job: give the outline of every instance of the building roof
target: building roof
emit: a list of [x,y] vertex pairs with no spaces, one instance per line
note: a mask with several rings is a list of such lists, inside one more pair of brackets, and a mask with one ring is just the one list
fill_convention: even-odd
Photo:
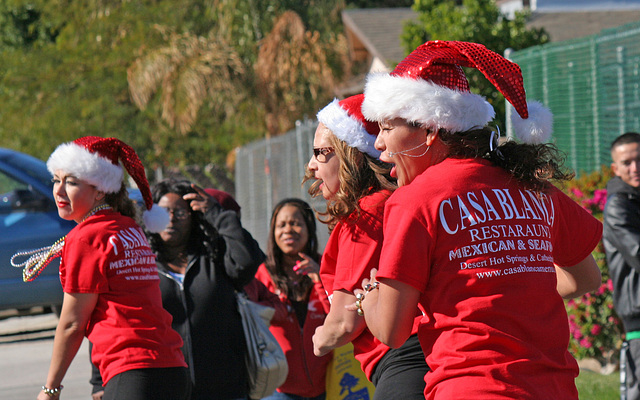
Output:
[[343,22],[348,33],[353,34],[357,39],[366,49],[370,55],[381,60],[388,66],[396,64],[404,58],[407,54],[402,46],[400,37],[402,33],[404,22],[408,20],[417,19],[417,14],[410,8],[372,8],[370,9],[352,9],[343,11],[342,16]]
[[[373,63],[377,59],[388,67],[392,67],[404,58],[407,54],[401,43],[400,39],[405,21],[410,20],[417,20],[417,14],[410,8],[372,8],[370,9],[352,9],[343,11],[342,16],[348,36],[352,36],[351,41],[352,51],[366,51],[373,59]],[[586,36],[598,33],[604,29],[617,27],[631,22],[640,21],[640,9],[578,11],[548,12],[540,8],[541,12],[535,11],[526,26],[537,28],[543,27],[549,34],[552,42],[562,41]]]
[[590,11],[568,12],[537,12],[533,13],[527,25],[529,27],[544,28],[549,35],[552,42],[562,41],[579,38],[598,33],[604,29],[617,27],[632,22],[640,21],[640,9],[631,9],[622,11]]

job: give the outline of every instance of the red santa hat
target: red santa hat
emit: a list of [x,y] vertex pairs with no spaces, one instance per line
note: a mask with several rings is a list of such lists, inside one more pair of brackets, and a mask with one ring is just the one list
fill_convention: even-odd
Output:
[[240,205],[236,201],[231,194],[224,191],[213,188],[205,188],[205,192],[216,199],[223,209],[233,211],[240,214],[241,209]]
[[379,158],[381,152],[374,148],[374,145],[379,129],[377,122],[367,121],[362,114],[362,106],[364,98],[363,94],[352,96],[340,101],[336,99],[318,112],[317,117],[318,121],[324,124],[335,136],[349,145],[375,158]]
[[463,132],[476,127],[483,127],[495,117],[495,111],[484,97],[470,92],[468,82],[462,67],[477,68],[502,93],[516,111],[511,114],[516,137],[526,143],[542,143],[549,140],[552,130],[552,113],[539,102],[527,102],[523,84],[522,74],[519,66],[480,44],[456,41],[430,41],[420,46],[411,53],[390,73],[371,74],[367,79],[362,110],[366,118],[375,121],[381,121],[398,117],[430,127],[455,132]]
[[147,229],[152,232],[161,232],[168,224],[170,220],[169,214],[162,208],[154,204],[144,168],[134,149],[118,139],[88,136],[79,138],[72,142],[64,143],[56,148],[47,161],[47,168],[53,175],[56,171],[61,170],[93,185],[100,191],[107,193],[114,193],[119,191],[122,185],[124,177],[123,166],[136,183],[142,195],[147,210],[143,213],[143,219]]

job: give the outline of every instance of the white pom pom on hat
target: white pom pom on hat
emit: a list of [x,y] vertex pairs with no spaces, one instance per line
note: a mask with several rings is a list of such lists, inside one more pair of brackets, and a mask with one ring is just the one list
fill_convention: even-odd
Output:
[[530,101],[528,104],[528,118],[524,119],[512,107],[511,120],[516,137],[522,142],[532,144],[541,144],[549,141],[551,137],[553,122],[553,116],[550,110],[540,103],[536,101]]
[[418,122],[435,129],[443,129],[454,132],[462,132],[478,127],[483,127],[494,118],[495,112],[485,98],[470,92],[468,81],[462,67],[476,68],[500,91],[515,110],[512,116],[516,138],[526,143],[543,143],[551,138],[553,117],[550,111],[537,101],[527,104],[521,71],[519,66],[480,44],[468,42],[435,40],[427,42],[417,48],[402,61],[388,74],[372,74],[367,77],[362,108],[363,114],[367,119],[379,122],[398,117],[413,122]]
[[153,233],[157,233],[161,232],[169,225],[170,221],[170,215],[168,211],[164,208],[157,205],[158,204],[153,204],[151,209],[144,212],[143,215],[143,221],[147,230]]

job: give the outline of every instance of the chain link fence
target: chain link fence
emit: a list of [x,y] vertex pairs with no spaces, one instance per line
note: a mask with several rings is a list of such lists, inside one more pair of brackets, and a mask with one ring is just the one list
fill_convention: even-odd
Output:
[[640,21],[616,28],[604,30],[598,34],[577,39],[538,46],[506,54],[508,58],[519,64],[522,70],[528,99],[536,99],[548,106],[554,114],[554,139],[560,149],[567,153],[567,165],[579,174],[599,170],[603,164],[607,165],[611,163],[609,145],[618,135],[630,131],[640,131]]
[[[318,122],[306,119],[302,121],[297,121],[295,129],[279,136],[254,142],[237,149],[235,169],[235,197],[241,208],[242,226],[249,231],[265,251],[269,229],[269,224],[273,207],[283,198],[294,197],[305,200],[316,210],[324,211],[326,208],[324,198],[311,198],[307,191],[310,184],[302,185],[306,165],[312,155],[314,134]],[[326,226],[318,221],[317,231],[321,252],[329,236]]]

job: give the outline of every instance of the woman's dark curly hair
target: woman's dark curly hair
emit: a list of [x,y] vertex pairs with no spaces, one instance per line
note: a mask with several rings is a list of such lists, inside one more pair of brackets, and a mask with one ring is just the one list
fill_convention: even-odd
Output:
[[321,256],[318,252],[318,243],[315,218],[313,211],[307,202],[297,198],[287,198],[282,200],[274,207],[270,221],[265,265],[270,274],[275,285],[284,293],[289,297],[296,298],[306,298],[313,284],[312,280],[308,276],[304,276],[301,281],[296,284],[292,282],[284,268],[283,261],[284,254],[276,243],[275,234],[276,220],[279,213],[284,206],[292,206],[297,208],[301,214],[306,224],[308,236],[308,240],[303,250],[304,253],[309,256],[319,264]]
[[[219,239],[216,229],[207,222],[201,212],[195,212],[189,207],[191,215],[191,226],[190,237],[187,250],[189,254],[198,254],[205,251],[214,259],[218,259],[220,246]],[[165,195],[169,193],[173,193],[182,196],[189,193],[197,193],[191,186],[191,182],[185,179],[171,177],[159,182],[152,189],[152,199],[155,204]],[[170,261],[165,259],[165,244],[159,233],[154,233],[146,232],[151,249],[157,254],[159,261],[163,262]]]
[[[327,129],[325,135],[334,149],[336,155],[340,161],[339,174],[340,187],[333,197],[327,201],[327,212],[317,212],[319,220],[328,225],[331,231],[338,222],[348,217],[355,211],[360,212],[359,200],[372,193],[385,189],[392,191],[397,188],[395,180],[389,176],[392,165],[378,160],[338,139],[331,131]],[[310,187],[308,191],[311,197],[322,195],[320,187],[321,181],[315,181]],[[303,182],[314,179],[314,174],[307,165]]]
[[108,205],[114,210],[125,216],[132,218],[140,225],[141,223],[138,208],[133,200],[130,199],[128,191],[124,183],[123,182],[118,192],[108,193],[105,194],[105,200]]
[[[489,160],[495,165],[504,169],[512,175],[517,181],[528,189],[543,192],[548,189],[551,181],[568,181],[574,177],[574,173],[564,166],[565,156],[555,145],[549,143],[537,144],[524,144],[509,140],[497,145],[497,135],[492,136],[493,130],[487,127],[462,132],[452,133],[441,129],[438,133],[439,138],[449,149],[448,157],[455,158],[483,158]],[[492,151],[490,141],[494,142]]]

